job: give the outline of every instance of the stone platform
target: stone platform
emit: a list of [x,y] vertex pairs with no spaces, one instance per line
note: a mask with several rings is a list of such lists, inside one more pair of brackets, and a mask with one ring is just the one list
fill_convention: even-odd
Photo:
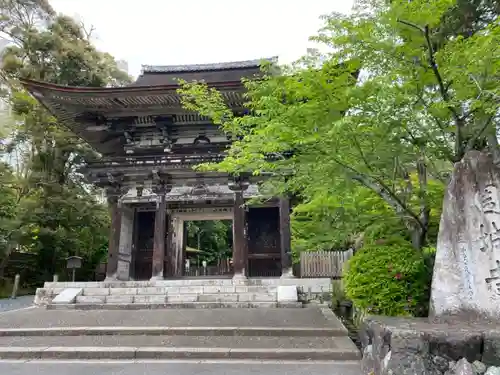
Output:
[[117,311],[101,310],[81,311],[61,310],[51,311],[41,308],[35,308],[12,314],[0,315],[0,359],[18,360],[51,359],[153,360],[157,359],[208,360],[260,360],[301,361],[351,361],[354,365],[359,364],[360,352],[348,337],[344,326],[328,308],[309,307],[300,309],[211,309],[207,310],[189,309],[163,310]]
[[35,300],[35,305],[43,305],[50,309],[141,309],[164,308],[209,308],[232,307],[246,308],[251,307],[301,307],[304,300],[317,298],[328,295],[331,291],[331,283],[330,279],[270,278],[234,280],[235,279],[201,279],[192,279],[118,282],[120,281],[98,282],[46,282],[44,287],[37,290]]
[[[469,367],[478,366],[484,366],[485,372],[487,367],[500,366],[500,326],[498,322],[476,321],[454,318],[445,322],[431,321],[426,318],[411,318],[369,317],[365,321],[360,333],[363,349],[363,375],[383,375],[387,374],[400,375],[438,375],[473,374],[472,369],[468,372],[455,367],[464,364]],[[490,374],[500,373],[500,368],[494,372]],[[485,373],[476,371],[474,374]]]

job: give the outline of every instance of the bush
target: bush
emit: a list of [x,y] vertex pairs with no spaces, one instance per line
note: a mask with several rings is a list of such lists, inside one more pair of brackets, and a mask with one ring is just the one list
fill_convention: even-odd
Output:
[[392,316],[408,315],[423,316],[427,314],[429,299],[429,294],[431,278],[431,273],[422,254],[416,251],[409,244],[398,241],[388,244],[374,244],[362,248],[351,258],[346,267],[344,282],[346,294],[352,301],[356,307],[365,310],[369,313]]

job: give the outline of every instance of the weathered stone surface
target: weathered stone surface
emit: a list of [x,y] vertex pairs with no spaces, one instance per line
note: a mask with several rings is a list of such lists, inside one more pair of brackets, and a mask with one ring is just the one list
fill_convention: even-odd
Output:
[[500,367],[496,367],[492,366],[493,367],[488,368],[485,374],[486,375],[500,375]]
[[445,372],[450,369],[450,361],[445,358],[441,356],[437,355],[438,356],[433,356],[432,359],[433,363],[435,364],[437,369],[444,373]]
[[472,364],[473,371],[474,375],[482,375],[486,372],[487,368],[487,366],[483,363],[479,361],[474,361]]
[[422,356],[415,353],[408,352],[408,353],[391,354],[391,358],[386,369],[380,374],[403,375],[441,375],[442,373],[432,365],[428,358]]
[[469,319],[481,318],[500,319],[500,313],[500,235],[500,168],[495,166],[490,155],[476,151],[471,151],[455,166],[451,180],[445,195],[438,239],[431,295],[431,315],[438,317],[453,315],[461,315]]
[[80,288],[67,288],[69,289],[65,289],[52,300],[53,305],[54,304],[70,304],[75,303],[77,297],[81,295],[84,289]]
[[482,362],[494,366],[500,366],[500,331],[495,330],[491,330],[484,333],[483,338],[484,344],[482,356]]
[[373,347],[371,344],[366,346],[363,350],[362,357],[363,358],[362,365],[362,374],[366,374],[375,373],[375,359],[373,355]]
[[83,291],[83,295],[86,296],[106,296],[110,294],[110,289],[106,288],[85,288]]
[[106,299],[106,296],[77,296],[76,299],[76,304],[95,304],[104,303]]
[[35,294],[34,303],[35,305],[40,306],[46,305],[50,303],[52,299],[52,294],[50,289],[38,288],[37,289]]
[[166,302],[166,296],[164,295],[136,295],[138,296],[134,296],[134,298],[133,302],[135,303],[139,303],[148,304],[146,303],[155,304],[165,304]]
[[105,301],[106,303],[115,304],[129,304],[133,302],[135,296],[131,295],[111,295],[105,297]]
[[425,341],[429,343],[429,352],[433,355],[438,355],[456,361],[462,358],[466,358],[468,361],[472,362],[476,360],[481,360],[482,338],[482,332],[442,331],[437,331],[424,334],[426,335]]
[[297,286],[292,285],[290,286],[278,286],[277,289],[277,301],[280,302],[297,302],[298,300]]
[[472,364],[466,360],[468,359],[463,358],[458,361],[454,367],[450,372],[450,375],[474,375],[473,370]]
[[[454,375],[463,373],[468,374],[468,365],[463,361],[467,361],[472,369],[471,375],[483,375],[487,366],[495,365],[500,359],[500,331],[496,330],[497,322],[464,321],[458,320],[437,323],[423,318],[409,318],[367,317],[360,329],[360,338],[364,353],[362,363],[364,374],[370,374],[369,370],[373,371],[373,375],[387,375],[391,371],[391,375],[412,374],[425,368],[424,374]],[[461,361],[461,367],[456,366]]]

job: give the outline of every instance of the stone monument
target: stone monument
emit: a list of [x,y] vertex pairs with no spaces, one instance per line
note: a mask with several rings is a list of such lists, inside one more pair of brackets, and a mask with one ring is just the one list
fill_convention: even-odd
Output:
[[462,315],[468,319],[500,319],[500,168],[496,166],[491,155],[477,151],[471,151],[455,166],[451,180],[445,194],[438,238],[431,294],[431,315],[435,318]]
[[362,375],[500,375],[500,169],[493,156],[485,152],[469,151],[461,161],[455,164],[453,173],[445,194],[438,238],[431,293],[429,318],[367,316],[360,330],[361,341],[363,349]]

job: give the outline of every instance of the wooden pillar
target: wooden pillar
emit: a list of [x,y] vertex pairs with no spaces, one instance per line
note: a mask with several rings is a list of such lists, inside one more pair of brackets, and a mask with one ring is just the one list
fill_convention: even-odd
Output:
[[167,210],[167,237],[165,253],[165,271],[164,273],[166,277],[173,277],[174,275],[175,264],[174,253],[175,249],[174,218],[171,211]]
[[118,258],[121,227],[121,210],[119,204],[119,200],[121,196],[121,189],[118,187],[106,187],[106,192],[110,215],[111,220],[109,237],[108,248],[108,252],[106,272],[106,279],[110,279],[113,280],[117,278]]
[[234,191],[233,224],[233,258],[234,278],[246,278],[247,274],[247,266],[248,256],[247,252],[246,219],[246,213],[244,203],[243,193],[248,187],[248,183],[244,183],[240,181],[229,185],[230,189]]
[[183,253],[184,243],[183,245],[184,233],[184,222],[178,217],[171,215],[169,221],[169,228],[170,232],[168,236],[169,240],[169,251],[167,255],[169,267],[169,272],[168,276],[176,278],[182,277],[183,273],[183,261],[184,257]]
[[152,280],[160,279],[164,278],[165,245],[166,241],[166,196],[167,190],[165,184],[154,186],[154,191],[158,196],[157,207],[155,215],[154,236],[152,264]]
[[290,200],[287,198],[280,198],[279,203],[279,221],[280,239],[281,259],[282,277],[293,277],[293,273],[291,253],[291,239],[290,216]]
[[121,281],[128,281],[130,278],[130,274],[132,263],[132,256],[133,240],[134,228],[135,210],[128,205],[122,204],[121,207],[121,214],[120,233],[117,272],[117,279]]

